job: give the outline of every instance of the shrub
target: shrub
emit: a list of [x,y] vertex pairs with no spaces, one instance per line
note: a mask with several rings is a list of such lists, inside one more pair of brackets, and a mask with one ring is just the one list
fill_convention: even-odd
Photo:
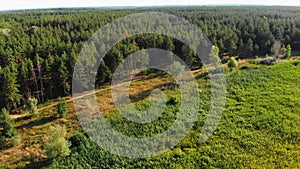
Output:
[[35,98],[29,98],[28,101],[27,108],[30,114],[33,116],[37,115],[38,111],[37,107],[38,103],[38,100]]
[[67,110],[67,103],[65,98],[59,98],[58,100],[59,102],[57,106],[56,105],[57,111],[57,112],[59,115],[59,116],[64,118],[65,116],[66,118]]
[[50,130],[52,134],[51,136],[45,144],[44,147],[45,151],[46,149],[46,154],[48,158],[52,161],[56,161],[57,162],[61,160],[64,157],[68,156],[70,153],[70,148],[69,150],[70,144],[66,138],[66,128],[58,125],[56,126],[51,126]]
[[231,70],[238,65],[238,63],[235,58],[234,59],[233,57],[229,59],[227,63],[227,64],[230,69]]
[[168,100],[167,105],[177,105],[178,104],[178,100],[174,97],[171,97],[169,101]]

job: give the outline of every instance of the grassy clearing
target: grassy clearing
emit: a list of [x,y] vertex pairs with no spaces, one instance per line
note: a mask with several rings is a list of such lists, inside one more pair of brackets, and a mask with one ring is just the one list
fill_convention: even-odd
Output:
[[[75,154],[66,158],[61,166],[72,164],[80,164],[84,169],[89,162],[99,167],[109,161],[114,164],[110,166],[116,168],[120,167],[127,168],[146,166],[154,168],[227,168],[299,168],[300,153],[300,61],[287,61],[282,63],[271,66],[250,65],[246,63],[227,75],[227,98],[226,108],[217,129],[208,141],[200,145],[198,140],[202,126],[206,117],[210,102],[210,82],[203,73],[198,73],[198,82],[201,94],[201,106],[199,110],[199,117],[192,130],[184,140],[172,150],[166,152],[162,155],[145,159],[129,159],[114,156],[100,149],[91,146],[87,153],[79,152],[82,159],[77,159]],[[52,106],[42,111],[39,116],[32,118],[26,116],[16,119],[17,128],[22,140],[20,146],[0,151],[0,164],[12,168],[21,167],[30,167],[34,168],[43,166],[45,157],[42,145],[50,134],[48,128],[54,124],[61,124],[66,125],[69,136],[82,131],[70,101],[67,118],[63,119],[59,118]],[[162,87],[166,82],[170,82],[173,78],[160,76],[147,79],[137,79],[130,85],[130,96],[134,103],[138,107],[146,106],[148,102],[147,91],[153,90],[153,86]],[[107,112],[116,112],[110,94],[110,89],[108,88],[97,93],[100,111],[107,113],[108,118],[113,117],[111,122],[116,129],[120,128],[127,134],[146,134],[151,131],[146,129],[144,133],[132,133],[136,130],[126,130],[118,123],[114,123],[114,119],[119,120],[117,114]],[[169,89],[165,92],[171,97],[180,97],[179,93],[173,89]],[[162,121],[159,132],[168,127],[168,121]],[[94,152],[103,155],[100,161],[95,157]],[[81,161],[89,158],[89,161]]]

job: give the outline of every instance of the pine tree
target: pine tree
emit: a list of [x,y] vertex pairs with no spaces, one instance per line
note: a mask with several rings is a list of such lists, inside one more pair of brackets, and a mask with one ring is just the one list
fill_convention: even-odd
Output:
[[43,59],[38,56],[40,55],[36,54],[35,58],[37,73],[38,71],[38,77],[40,84],[40,89],[39,93],[41,93],[41,98],[42,102],[44,98],[44,94],[43,89],[44,91],[43,82],[42,73],[42,69],[41,65],[43,64]]
[[29,98],[28,101],[27,108],[31,115],[33,116],[37,115],[38,111],[37,108],[38,100],[35,98]]
[[30,98],[31,95],[29,87],[30,74],[29,67],[31,61],[30,60],[25,58],[26,59],[22,59],[21,62],[19,69],[19,83],[22,84],[21,87],[21,93],[22,95],[28,97],[26,98]]
[[59,116],[63,118],[66,117],[67,111],[67,103],[65,98],[59,98],[58,101],[58,105],[56,106],[57,110],[57,112],[59,115]]
[[69,74],[68,69],[66,65],[67,55],[66,53],[63,53],[61,57],[62,58],[57,58],[56,62],[57,62],[58,73],[57,73],[55,78],[56,78],[57,81],[58,79],[58,85],[62,87],[63,89],[63,93],[65,94],[69,94],[69,92],[71,88],[69,80]]
[[171,51],[169,52],[173,52],[175,50],[175,46],[172,39],[173,38],[167,37],[166,42],[166,50]]
[[292,49],[290,44],[288,44],[285,49],[285,55],[287,58],[291,57],[291,53]]
[[104,61],[102,60],[100,63],[100,65],[97,73],[96,80],[97,84],[95,85],[100,85],[101,83],[108,82],[111,78],[112,74],[109,68],[106,66]]
[[69,141],[66,138],[66,128],[61,126],[57,126],[59,125],[55,126],[51,126],[50,129],[50,130],[52,134],[51,136],[45,144],[44,147],[45,151],[46,149],[46,154],[49,159],[55,162],[59,162],[62,158],[69,155],[71,151],[69,150],[70,145]]
[[2,91],[5,99],[4,100],[7,107],[10,108],[14,107],[16,110],[18,104],[20,103],[21,96],[19,93],[19,89],[18,89],[20,85],[17,82],[17,75],[18,75],[16,66],[14,63],[10,65],[12,66],[6,66],[2,71],[1,79],[0,80],[3,82],[2,87]]
[[1,111],[0,118],[1,127],[3,128],[3,136],[6,138],[12,138],[17,135],[17,130],[16,132],[14,121],[10,118],[9,113],[4,107]]
[[194,61],[193,51],[187,46],[185,44],[183,47],[182,45],[181,52],[181,56],[185,63],[190,67],[191,67]]
[[3,148],[8,146],[12,146],[18,144],[19,140],[17,130],[16,132],[14,121],[10,118],[9,113],[5,108],[3,108],[0,113],[0,128],[3,128],[2,132],[0,136],[0,148]]

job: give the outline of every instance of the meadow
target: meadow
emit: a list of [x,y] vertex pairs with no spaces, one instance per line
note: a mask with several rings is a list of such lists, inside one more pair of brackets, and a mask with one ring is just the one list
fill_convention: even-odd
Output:
[[[76,118],[71,102],[68,103],[68,113],[65,119],[58,118],[54,106],[42,111],[39,116],[32,118],[25,116],[16,119],[16,125],[22,139],[21,143],[16,147],[1,151],[1,158],[2,168],[35,168],[39,167],[54,168],[174,168],[283,168],[298,168],[300,159],[300,118],[299,114],[300,106],[300,88],[299,84],[300,60],[289,60],[271,66],[248,64],[241,65],[233,71],[227,73],[227,87],[226,106],[221,120],[216,130],[210,138],[203,144],[198,143],[202,126],[206,118],[210,103],[210,81],[206,73],[198,73],[197,83],[198,81],[201,101],[198,119],[189,134],[176,146],[163,154],[143,159],[132,159],[114,155],[100,148],[84,134]],[[108,100],[110,91],[108,86],[97,93],[97,97],[105,115],[115,129],[131,136],[149,136],[165,131],[176,117],[177,104],[168,105],[161,118],[142,127],[121,117]],[[50,134],[49,127],[55,124],[66,126],[71,144],[71,154],[58,163],[50,163],[45,156],[42,145]],[[167,75],[160,75],[147,78],[136,78],[131,84],[131,88],[137,89],[141,91],[137,93],[132,92],[131,96],[137,108],[146,110],[149,106],[147,93],[141,96],[143,90],[147,91],[153,87],[154,82],[160,87],[173,79]],[[169,99],[181,97],[176,87],[165,90]],[[103,104],[103,99],[108,102]],[[39,105],[43,107],[48,105]]]

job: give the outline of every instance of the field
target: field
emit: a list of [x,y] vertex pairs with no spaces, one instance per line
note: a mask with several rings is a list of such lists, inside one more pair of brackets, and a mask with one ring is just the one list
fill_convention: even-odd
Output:
[[[21,143],[17,146],[0,152],[0,157],[2,169],[7,167],[14,168],[34,168],[47,167],[47,162],[42,145],[50,134],[48,128],[54,124],[59,124],[67,126],[68,134],[72,143],[76,140],[81,140],[81,145],[71,146],[72,153],[58,164],[49,164],[48,168],[68,168],[72,166],[76,168],[136,168],[141,167],[150,168],[298,168],[300,159],[300,87],[299,81],[300,61],[285,61],[272,66],[256,65],[247,63],[232,71],[227,73],[227,86],[226,107],[217,129],[205,144],[199,144],[198,140],[210,101],[210,82],[204,73],[198,73],[198,80],[201,102],[198,119],[193,128],[185,139],[174,148],[160,155],[143,159],[136,159],[124,158],[113,155],[101,149],[82,134],[73,135],[82,131],[74,113],[71,102],[69,102],[68,115],[65,119],[58,118],[54,107],[48,106],[49,108],[41,111],[39,116],[34,118],[27,116],[16,118],[16,125],[21,137]],[[125,121],[120,117],[109,99],[109,86],[98,91],[97,96],[100,107],[116,130],[121,130],[128,135],[143,135],[148,136],[156,132],[164,131],[173,119],[169,115],[167,119],[162,118],[154,124],[146,126],[142,131],[133,124]],[[140,90],[132,90],[131,96],[139,109],[147,109],[147,94],[141,94],[152,88],[154,83],[159,86],[173,80],[169,77],[161,75],[138,78],[131,83],[131,88]],[[176,87],[165,90],[168,97],[179,97]],[[172,111],[171,106],[164,111],[168,114]],[[124,124],[129,126],[129,130],[123,130]],[[161,126],[156,130],[150,130],[155,126]],[[49,105],[54,104],[49,101]]]

